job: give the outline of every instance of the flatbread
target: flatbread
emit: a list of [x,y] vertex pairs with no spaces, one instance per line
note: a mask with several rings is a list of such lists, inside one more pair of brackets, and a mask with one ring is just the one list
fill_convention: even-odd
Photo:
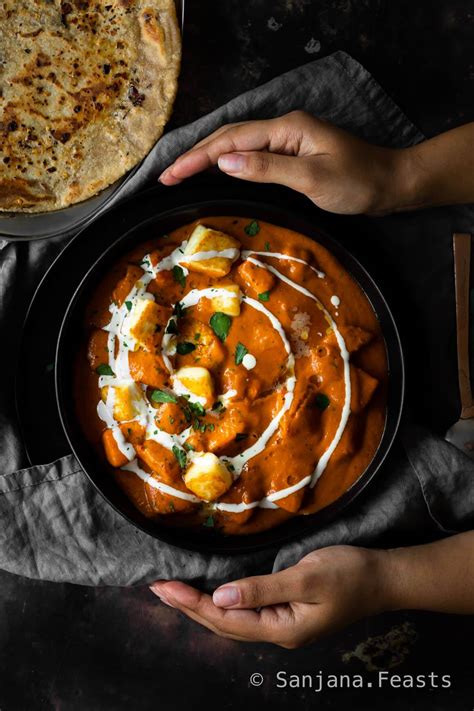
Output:
[[142,159],[161,135],[171,112],[176,93],[181,55],[181,41],[173,0],[106,0],[59,2],[55,0],[8,0],[3,2],[0,17],[0,211],[42,212],[65,207],[84,200],[115,182]]

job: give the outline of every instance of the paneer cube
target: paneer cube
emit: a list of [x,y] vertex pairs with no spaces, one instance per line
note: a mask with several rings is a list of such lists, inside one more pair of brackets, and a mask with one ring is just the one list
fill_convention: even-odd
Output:
[[272,289],[275,284],[275,277],[271,272],[264,268],[258,266],[249,261],[245,261],[237,268],[237,275],[242,280],[246,293],[253,298],[258,298],[258,295],[265,293]]
[[203,405],[210,407],[214,401],[214,388],[211,374],[207,369],[202,367],[184,366],[177,371],[173,378],[173,385],[176,392],[180,395],[180,385],[184,386],[185,390],[194,395],[197,399],[202,400]]
[[222,495],[231,487],[233,480],[231,473],[215,454],[209,452],[196,454],[192,463],[188,468],[184,476],[184,481],[187,488],[200,498],[208,502],[217,500]]
[[129,421],[143,414],[146,407],[146,405],[142,389],[134,382],[126,382],[116,385],[103,387],[101,393],[103,401],[107,402],[109,395],[109,387],[113,388],[113,417],[119,422]]
[[151,345],[151,341],[158,328],[162,328],[167,323],[170,313],[169,309],[158,305],[153,299],[142,297],[138,297],[134,302],[130,312],[125,322],[124,327],[125,332],[135,341],[135,349],[140,346],[145,347]]
[[[180,262],[191,271],[203,273],[218,278],[226,276],[230,272],[233,262],[239,257],[240,244],[238,240],[220,231],[205,227],[204,225],[197,225],[190,237],[184,252],[184,257]],[[186,257],[203,253],[217,253],[226,251],[230,250],[226,256],[213,256],[203,259],[186,260]]]
[[240,308],[241,294],[239,286],[236,284],[228,284],[224,285],[218,284],[216,288],[222,289],[230,293],[221,295],[214,297],[211,301],[213,310],[216,312],[221,312],[233,317],[240,316]]

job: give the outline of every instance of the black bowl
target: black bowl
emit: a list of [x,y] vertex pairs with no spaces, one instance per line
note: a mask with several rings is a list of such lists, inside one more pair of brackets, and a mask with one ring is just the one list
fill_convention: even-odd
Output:
[[[402,349],[396,325],[390,310],[379,289],[365,269],[348,251],[319,228],[313,219],[309,220],[283,207],[255,199],[256,189],[246,188],[198,191],[169,193],[166,200],[160,200],[160,209],[154,209],[154,193],[150,191],[149,214],[137,215],[134,227],[125,226],[134,208],[134,199],[104,215],[86,229],[95,231],[98,241],[107,231],[109,245],[89,268],[69,303],[60,330],[56,353],[55,368],[56,398],[63,428],[72,450],[94,486],[114,509],[130,522],[153,537],[182,548],[208,553],[248,553],[298,538],[322,526],[340,514],[364,489],[380,468],[391,447],[399,426],[404,396],[404,366]],[[136,509],[111,476],[108,465],[84,436],[75,413],[73,393],[74,364],[78,346],[78,334],[82,333],[85,308],[94,290],[106,271],[122,256],[140,243],[150,239],[150,234],[166,234],[179,226],[210,215],[252,216],[296,231],[316,240],[333,254],[358,283],[365,293],[379,319],[386,343],[389,372],[388,402],[385,427],[381,441],[372,461],[356,482],[334,503],[311,515],[295,517],[274,529],[244,536],[224,536],[207,528],[202,533],[184,528],[172,528],[146,518]]]

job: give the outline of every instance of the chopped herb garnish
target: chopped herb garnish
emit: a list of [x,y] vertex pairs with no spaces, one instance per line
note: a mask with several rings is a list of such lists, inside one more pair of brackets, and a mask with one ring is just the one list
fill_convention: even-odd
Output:
[[219,400],[212,405],[212,411],[216,411],[217,412],[222,411],[225,409],[223,403]]
[[198,402],[189,402],[189,407],[194,414],[198,416],[204,416],[205,414],[205,410],[202,404]]
[[259,294],[258,295],[258,300],[264,302],[268,302],[269,300],[270,295],[270,291],[266,291]]
[[227,463],[227,468],[231,471],[235,471],[235,467],[231,463]]
[[226,314],[221,312],[217,312],[212,315],[210,320],[210,324],[216,336],[223,342],[225,341],[231,326],[231,318]]
[[176,302],[176,303],[173,310],[173,314],[177,316],[179,318],[183,317],[184,313],[185,313],[186,309],[181,303],[182,302]]
[[127,428],[128,437],[129,436],[130,436],[132,432],[131,428]]
[[178,446],[174,445],[172,449],[173,454],[177,460],[181,468],[183,469],[186,467],[186,463],[187,459],[185,451],[184,451],[180,448]]
[[255,236],[259,233],[260,229],[259,223],[255,220],[252,220],[244,229],[245,233],[250,236]]
[[179,265],[175,265],[172,270],[173,277],[176,282],[183,288],[185,287],[186,281],[186,277],[183,270]]
[[210,515],[203,524],[203,526],[211,528],[212,527],[214,527],[215,523],[214,524],[214,519],[212,515]]
[[238,433],[235,437],[235,441],[238,442],[243,440],[247,438],[248,436],[247,434],[243,433]]
[[133,305],[131,301],[125,301],[125,305],[128,311],[130,312],[132,308]]
[[266,241],[264,246],[266,251],[271,251],[271,247],[268,241]]
[[186,451],[195,451],[195,447],[192,445],[186,442],[183,446]]
[[171,416],[169,416],[169,422],[172,426],[175,422],[175,418]]
[[318,393],[316,396],[316,404],[319,409],[323,411],[329,406],[330,402],[328,396],[322,393]]
[[101,376],[114,376],[115,374],[110,365],[106,364],[100,364],[96,369],[96,373]]
[[208,423],[207,427],[209,431],[213,432],[215,429],[215,425],[211,423]]
[[177,353],[180,355],[186,355],[190,353],[196,349],[196,345],[190,342],[182,342],[177,344]]
[[173,512],[175,511],[175,507],[173,502],[171,501],[168,506],[169,506],[169,510]]
[[196,342],[200,340],[201,334],[199,333],[195,333],[194,335],[194,339]]
[[151,399],[153,402],[164,403],[176,403],[177,399],[175,395],[160,389],[157,389],[152,392]]
[[168,324],[165,333],[168,334],[172,334],[174,335],[178,334],[178,329],[176,320],[172,319],[171,319]]
[[242,343],[238,342],[236,347],[235,354],[235,364],[238,365],[242,364],[243,359],[245,355],[249,352],[248,350]]

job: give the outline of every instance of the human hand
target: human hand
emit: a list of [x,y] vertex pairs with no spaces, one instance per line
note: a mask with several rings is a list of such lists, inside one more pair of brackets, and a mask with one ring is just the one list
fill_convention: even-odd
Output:
[[199,172],[217,164],[222,171],[236,177],[256,182],[281,184],[303,193],[322,209],[341,214],[382,213],[397,209],[405,203],[410,203],[410,171],[407,167],[409,152],[374,146],[327,122],[300,111],[294,111],[280,118],[231,124],[220,128],[177,159],[159,178],[164,185],[174,185]]
[[379,613],[389,605],[385,582],[388,552],[347,546],[335,546],[311,552],[294,566],[274,574],[252,577],[226,584],[217,589],[211,597],[183,583],[158,581],[150,589],[166,604],[177,609],[222,637],[243,641],[261,641],[272,642],[288,649],[297,648],[363,617]]

